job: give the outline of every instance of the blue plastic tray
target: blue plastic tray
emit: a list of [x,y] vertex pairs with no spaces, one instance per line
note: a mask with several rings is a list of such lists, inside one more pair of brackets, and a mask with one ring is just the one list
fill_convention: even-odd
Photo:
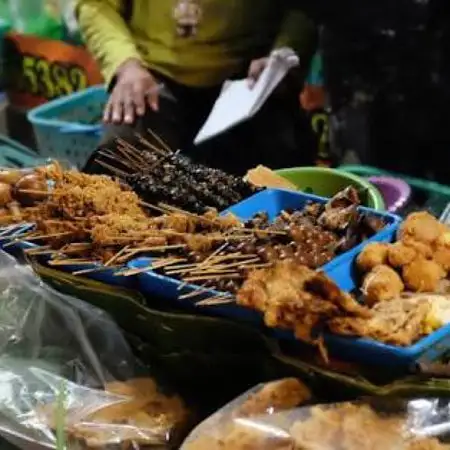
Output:
[[[243,220],[249,220],[256,214],[263,211],[267,213],[270,220],[274,220],[282,210],[291,209],[302,209],[308,201],[326,203],[328,199],[310,194],[280,190],[270,189],[256,194],[224,211],[224,213],[230,212]],[[180,295],[188,294],[199,287],[192,285],[185,285],[183,289],[179,289],[182,284],[179,280],[158,274],[149,270],[138,275],[139,282],[141,291],[150,296],[156,296],[176,303],[178,307],[193,308],[200,301],[219,293],[215,291],[208,291],[201,295],[188,299],[178,299]],[[353,262],[355,255],[359,253],[364,244],[360,244],[350,251],[335,258],[322,268],[343,289],[348,289],[354,285],[353,276]],[[235,305],[219,306],[201,306],[202,311],[224,316],[246,320],[262,322],[260,314]],[[390,242],[393,238],[400,220],[397,216],[387,213],[383,213],[366,208],[360,208],[360,210],[384,218],[388,225],[380,232],[365,242],[380,241]],[[148,266],[150,262],[148,258],[141,258],[130,261],[129,268],[142,268]]]

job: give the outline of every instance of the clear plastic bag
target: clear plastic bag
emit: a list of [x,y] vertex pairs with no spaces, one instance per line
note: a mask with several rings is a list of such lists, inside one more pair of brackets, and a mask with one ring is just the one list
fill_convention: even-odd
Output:
[[[181,450],[357,450],[445,450],[450,448],[445,442],[450,434],[450,408],[447,400],[431,399],[368,399],[363,401],[298,407],[291,407],[295,402],[301,400],[293,380],[289,379],[255,387],[217,412],[197,427],[182,445]],[[293,389],[294,397],[287,394]]]
[[0,435],[24,449],[34,444],[41,448],[56,448],[57,431],[65,433],[64,445],[72,443],[91,448],[120,443],[122,447],[141,445],[156,445],[164,447],[175,436],[187,417],[186,409],[178,396],[161,392],[155,380],[148,375],[148,370],[136,361],[120,330],[106,313],[77,299],[62,295],[43,284],[28,267],[20,266],[6,254],[0,251]]

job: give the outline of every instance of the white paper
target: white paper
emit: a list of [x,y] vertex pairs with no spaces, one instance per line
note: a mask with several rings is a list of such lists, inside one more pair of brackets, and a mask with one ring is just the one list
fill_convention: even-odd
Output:
[[299,59],[291,49],[280,49],[273,52],[265,69],[254,86],[250,89],[248,79],[243,79],[235,81],[225,81],[220,95],[216,101],[208,118],[194,140],[194,144],[199,144],[226,131],[244,121],[249,119],[260,110],[269,97],[286,75],[289,70],[299,64]]

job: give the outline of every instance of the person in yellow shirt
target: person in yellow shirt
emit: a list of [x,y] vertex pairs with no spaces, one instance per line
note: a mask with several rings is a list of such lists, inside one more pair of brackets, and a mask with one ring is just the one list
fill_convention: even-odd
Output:
[[[149,127],[174,149],[179,149],[197,161],[235,173],[242,173],[248,168],[260,163],[274,167],[298,165],[310,161],[313,138],[305,119],[301,115],[298,98],[303,74],[307,69],[316,44],[316,30],[313,23],[297,8],[291,9],[285,0],[77,0],[76,9],[79,25],[88,48],[100,64],[110,93],[109,100],[104,111],[104,121],[108,126],[104,142],[106,146],[114,136],[130,139],[135,132],[145,132]],[[284,84],[253,119],[198,147],[193,145],[193,139],[208,116],[225,79],[248,77],[250,84],[255,82],[267,63],[267,58],[271,51],[282,47],[292,48],[299,55],[301,70],[292,72]],[[87,166],[92,168],[95,154]]]

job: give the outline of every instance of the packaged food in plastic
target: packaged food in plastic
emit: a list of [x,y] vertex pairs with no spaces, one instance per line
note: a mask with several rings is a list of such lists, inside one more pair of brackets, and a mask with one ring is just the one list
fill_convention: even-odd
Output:
[[[295,381],[291,379],[256,387],[232,402],[216,413],[196,428],[182,445],[181,450],[351,450],[449,450],[450,446],[446,444],[446,439],[450,433],[450,408],[447,400],[431,399],[368,399],[363,401],[311,406],[295,407],[298,391],[295,387]],[[270,385],[278,394],[274,396],[273,407],[270,407],[270,396],[262,396],[266,408],[264,412],[259,407],[250,412],[245,405],[254,403],[254,398],[259,397],[267,390]],[[291,388],[293,395],[288,396]],[[280,403],[280,398],[287,400]]]
[[20,266],[6,254],[0,251],[0,435],[22,448],[35,444],[40,448],[56,448],[57,436],[64,435],[64,444],[75,443],[82,448],[97,448],[113,444],[126,448],[138,445],[156,445],[162,448],[173,443],[185,425],[188,413],[181,398],[166,390],[162,391],[156,379],[149,374],[149,369],[143,366],[135,359],[120,330],[106,313],[75,298],[62,295],[43,284],[27,266]]

